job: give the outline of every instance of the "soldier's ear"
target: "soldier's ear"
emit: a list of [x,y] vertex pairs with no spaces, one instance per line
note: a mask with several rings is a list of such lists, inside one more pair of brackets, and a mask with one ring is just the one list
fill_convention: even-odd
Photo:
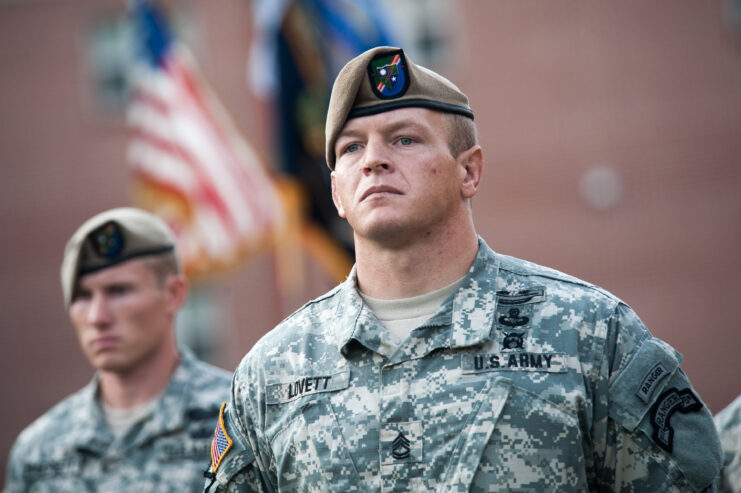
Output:
[[338,212],[338,215],[342,218],[347,218],[342,203],[341,198],[338,193],[336,187],[336,178],[335,171],[332,171],[330,176],[331,178],[331,186],[332,198],[335,206]]
[[477,193],[480,183],[483,171],[484,163],[483,151],[480,145],[475,145],[470,148],[460,153],[456,160],[460,168],[461,174],[461,194],[463,199],[470,199]]
[[170,274],[165,281],[165,290],[167,309],[168,313],[170,313],[174,316],[184,303],[187,297],[188,291],[188,284],[184,275],[180,274]]

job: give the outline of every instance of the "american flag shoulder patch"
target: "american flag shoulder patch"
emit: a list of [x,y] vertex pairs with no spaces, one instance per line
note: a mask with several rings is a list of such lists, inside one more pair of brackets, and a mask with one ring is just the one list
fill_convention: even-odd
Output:
[[234,443],[227,432],[224,422],[223,414],[226,406],[226,402],[223,402],[220,409],[219,417],[214,434],[211,446],[212,472],[216,473],[221,462]]

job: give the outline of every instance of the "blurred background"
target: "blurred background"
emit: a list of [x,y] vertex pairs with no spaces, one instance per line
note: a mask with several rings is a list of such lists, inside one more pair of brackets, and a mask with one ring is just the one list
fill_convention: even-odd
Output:
[[651,331],[685,355],[682,366],[714,414],[740,393],[741,332],[735,308],[741,298],[741,0],[590,1],[482,0],[271,0],[169,1],[156,6],[120,0],[1,0],[0,5],[0,377],[0,464],[20,430],[66,395],[89,383],[92,373],[77,344],[62,302],[59,272],[65,242],[85,219],[109,207],[135,205],[160,213],[177,231],[191,285],[191,297],[178,322],[179,339],[207,360],[231,371],[257,340],[284,317],[340,281],[353,261],[348,227],[336,218],[329,199],[323,152],[323,120],[331,84],[339,68],[354,55],[376,44],[401,45],[413,61],[433,68],[454,81],[470,97],[486,158],[484,181],[473,208],[478,231],[495,251],[554,267],[604,287],[634,307]]

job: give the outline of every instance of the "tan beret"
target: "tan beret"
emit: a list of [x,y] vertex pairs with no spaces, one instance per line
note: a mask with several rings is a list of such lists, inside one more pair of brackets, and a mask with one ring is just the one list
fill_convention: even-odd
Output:
[[336,158],[334,148],[334,144],[346,121],[352,118],[371,115],[404,107],[422,107],[444,112],[456,113],[473,119],[473,114],[467,97],[451,82],[435,72],[413,63],[400,48],[383,46],[371,49],[349,61],[338,74],[333,86],[328,111],[325,130],[326,144],[326,160],[330,169],[334,169]]
[[164,221],[152,214],[139,209],[126,207],[108,210],[93,217],[80,226],[67,243],[61,268],[61,280],[65,305],[68,309],[72,301],[76,282],[80,276],[107,268],[133,258],[144,256],[161,254],[174,251],[175,241],[173,234]]

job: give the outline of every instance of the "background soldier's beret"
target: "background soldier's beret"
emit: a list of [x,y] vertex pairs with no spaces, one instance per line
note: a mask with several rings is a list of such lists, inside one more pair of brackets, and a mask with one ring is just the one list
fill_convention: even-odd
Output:
[[460,114],[473,119],[473,114],[467,97],[450,81],[438,74],[424,67],[414,64],[404,53],[402,49],[394,47],[377,47],[367,51],[348,62],[339,73],[333,85],[328,111],[325,130],[326,142],[326,160],[330,169],[334,169],[336,158],[334,148],[334,144],[346,121],[352,118],[370,115],[405,107],[422,107],[440,111]]
[[81,225],[66,244],[61,270],[61,279],[65,305],[68,309],[73,298],[76,281],[80,276],[106,268],[136,257],[161,254],[173,251],[175,247],[174,235],[164,221],[152,214],[136,208],[115,208],[101,213],[91,218]]

